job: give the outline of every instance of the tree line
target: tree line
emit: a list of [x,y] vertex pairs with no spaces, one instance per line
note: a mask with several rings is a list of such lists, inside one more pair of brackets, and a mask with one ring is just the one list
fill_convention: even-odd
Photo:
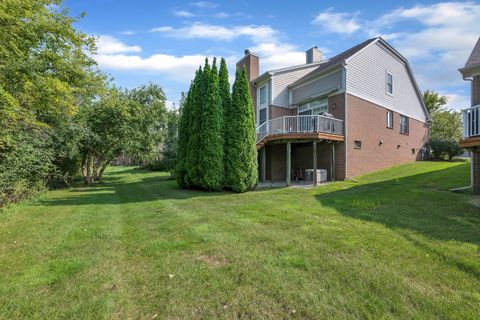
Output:
[[178,151],[175,175],[179,185],[184,188],[200,188],[212,191],[219,191],[226,187],[236,192],[244,192],[251,189],[256,185],[258,178],[254,112],[245,68],[237,70],[232,90],[230,90],[227,67],[223,57],[218,68],[216,58],[214,58],[211,67],[207,58],[203,68],[198,69],[188,91],[182,111],[179,129]]
[[459,146],[459,141],[462,137],[463,124],[462,123],[462,112],[448,109],[444,106],[448,103],[448,98],[437,93],[431,90],[427,90],[423,92],[423,100],[432,121],[430,128],[429,146],[431,151],[430,157],[435,160],[451,160],[456,156],[460,155],[465,151]]
[[0,6],[0,206],[20,199],[46,187],[55,188],[69,184],[82,172],[85,183],[90,184],[100,180],[107,164],[122,151],[126,151],[133,157],[145,160],[154,159],[164,136],[168,112],[165,107],[166,98],[161,87],[152,84],[129,90],[123,90],[112,85],[107,76],[99,70],[93,57],[96,51],[96,39],[76,30],[73,25],[81,17],[71,18],[60,0],[1,0]]

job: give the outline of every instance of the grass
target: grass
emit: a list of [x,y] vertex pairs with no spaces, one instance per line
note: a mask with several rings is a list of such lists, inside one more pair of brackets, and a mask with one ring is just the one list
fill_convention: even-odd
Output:
[[167,174],[147,172],[130,168],[110,168],[104,183],[92,188],[81,187],[51,192],[34,201],[23,203],[0,212],[0,318],[41,319],[63,318],[90,319],[209,319],[213,318],[278,319],[380,319],[478,319],[480,314],[480,209],[474,205],[474,195],[447,192],[449,188],[468,185],[469,166],[464,163],[421,162],[389,169],[359,178],[360,182],[339,182],[311,189],[290,188],[265,190],[241,194],[204,192],[180,190]]

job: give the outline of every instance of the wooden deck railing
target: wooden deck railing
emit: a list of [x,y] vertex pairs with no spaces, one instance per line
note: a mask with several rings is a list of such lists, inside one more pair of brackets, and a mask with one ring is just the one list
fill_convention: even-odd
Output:
[[300,115],[298,116],[286,116],[272,119],[259,126],[256,131],[257,135],[257,143],[261,142],[262,140],[271,135],[282,134],[322,133],[326,133],[338,135],[344,135],[344,127],[343,120],[317,115]]

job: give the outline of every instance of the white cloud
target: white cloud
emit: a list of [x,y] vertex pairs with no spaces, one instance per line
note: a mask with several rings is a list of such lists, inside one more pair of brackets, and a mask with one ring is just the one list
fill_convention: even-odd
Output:
[[218,7],[218,4],[216,3],[211,2],[207,1],[197,1],[199,2],[195,2],[191,3],[192,6],[200,8],[209,8],[209,9]]
[[107,35],[101,35],[98,39],[97,46],[97,50],[98,54],[114,54],[121,53],[136,52],[140,52],[141,50],[140,46],[129,46],[123,43],[117,39],[111,36]]
[[260,65],[263,70],[269,70],[303,64],[305,63],[305,55],[304,51],[300,51],[297,47],[291,44],[286,43],[270,42],[263,42],[258,44],[250,49],[252,52],[257,53],[261,57],[260,61]]
[[134,35],[138,32],[131,30],[127,30],[119,32],[119,34],[124,35]]
[[[267,25],[243,25],[228,27],[217,25],[198,23],[180,28],[174,28],[170,26],[166,26],[155,28],[149,31],[162,33],[168,36],[183,39],[192,39],[205,38],[220,41],[232,41],[240,37],[247,37],[254,43],[250,50],[259,55],[261,59],[260,63],[262,70],[270,70],[305,63],[305,54],[303,50],[299,50],[295,45],[282,41],[278,38],[279,32]],[[229,62],[233,65],[242,55],[234,55]]]
[[177,10],[173,12],[175,16],[182,17],[186,18],[195,17],[196,15],[188,11],[184,10]]
[[[312,23],[319,23],[318,17],[322,17],[321,21],[327,24],[327,31],[334,33],[341,33],[351,35],[355,33],[370,36],[381,36],[392,43],[396,49],[409,59],[413,66],[416,77],[422,89],[432,89],[445,92],[450,98],[449,105],[463,108],[469,104],[468,92],[463,90],[452,93],[448,91],[469,86],[462,79],[457,69],[464,65],[472,48],[480,34],[480,24],[478,20],[480,13],[480,4],[470,1],[465,2],[444,2],[428,5],[416,5],[409,7],[400,7],[372,20],[362,20],[357,13],[334,13],[331,9],[321,13]],[[402,29],[407,26],[408,32],[395,32]],[[411,31],[411,26],[415,26],[416,31]]]
[[248,25],[229,27],[200,23],[195,23],[188,26],[179,28],[174,28],[171,26],[164,26],[151,29],[150,32],[158,32],[173,37],[182,39],[199,39],[201,38],[205,39],[231,41],[242,36],[246,36],[251,37],[251,39],[257,42],[263,40],[270,39],[276,35],[277,31],[266,25]]
[[173,79],[188,83],[191,79],[196,69],[204,62],[205,56],[200,54],[196,55],[192,55],[178,56],[162,54],[155,54],[147,57],[143,57],[138,55],[114,54],[98,54],[95,58],[96,60],[102,68],[114,70],[128,70],[157,72],[165,75]]
[[357,19],[357,13],[333,12],[333,8],[329,8],[329,9],[325,11],[318,14],[312,23],[322,28],[326,31],[341,34],[351,34],[359,30],[361,27],[360,23]]
[[225,12],[220,12],[218,13],[217,13],[213,16],[216,18],[226,18],[230,17],[230,14],[229,14]]
[[442,93],[442,92],[439,94],[445,95],[448,99],[448,101],[446,107],[450,109],[460,110],[468,108],[471,106],[471,101],[469,96],[462,93]]

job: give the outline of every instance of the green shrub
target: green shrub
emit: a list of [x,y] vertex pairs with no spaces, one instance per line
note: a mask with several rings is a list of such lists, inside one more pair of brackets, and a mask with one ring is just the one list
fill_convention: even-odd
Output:
[[434,160],[443,160],[447,159],[450,161],[455,157],[460,155],[463,153],[463,149],[460,146],[457,140],[450,138],[451,139],[441,138],[431,138],[430,141],[431,155]]

